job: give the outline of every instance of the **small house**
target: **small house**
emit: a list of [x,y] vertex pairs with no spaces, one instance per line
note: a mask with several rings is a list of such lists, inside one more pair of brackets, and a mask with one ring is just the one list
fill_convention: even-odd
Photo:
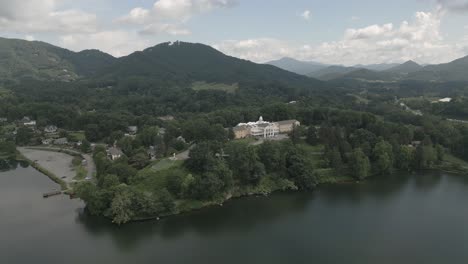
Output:
[[138,127],[136,126],[128,126],[127,130],[130,135],[133,135],[137,134],[138,130]]
[[45,133],[50,134],[56,133],[58,129],[57,126],[53,125],[49,125],[45,127],[44,130]]
[[171,121],[175,119],[174,117],[170,115],[165,115],[167,116],[162,116],[158,117],[159,120],[166,121]]
[[157,156],[157,154],[156,147],[154,146],[150,146],[147,152],[148,156],[151,160],[156,160]]
[[7,118],[1,117],[0,118],[0,123],[5,123],[9,120]]
[[109,157],[111,160],[115,160],[118,159],[124,155],[122,151],[118,148],[116,147],[112,147],[110,148],[109,148],[107,152]]
[[36,121],[29,118],[29,117],[26,116],[19,122],[25,126],[36,126]]
[[49,145],[53,143],[53,139],[49,138],[45,139],[43,139],[42,142],[43,145]]
[[184,137],[180,136],[179,137],[178,136],[176,140],[181,142],[186,143],[186,141]]
[[55,139],[53,142],[54,145],[67,145],[68,143],[68,139],[66,138],[57,138],[59,139]]

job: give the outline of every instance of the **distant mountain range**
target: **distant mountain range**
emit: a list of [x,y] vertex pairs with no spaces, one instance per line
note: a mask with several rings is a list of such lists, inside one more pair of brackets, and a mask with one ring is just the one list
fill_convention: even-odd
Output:
[[[401,64],[385,64],[357,65],[350,67],[337,65],[315,64],[316,69],[304,75],[326,81],[337,79],[356,79],[364,81],[392,81],[409,80],[432,81],[468,81],[468,56],[448,63],[435,65],[429,65],[423,66],[411,60]],[[286,70],[302,74],[306,71],[304,65],[310,65],[310,62],[303,62],[288,58],[268,63]],[[285,61],[289,63],[277,63]]]
[[289,58],[285,58],[265,64],[259,64],[226,55],[207,45],[183,42],[163,43],[129,55],[124,57],[118,58],[97,50],[87,50],[79,52],[75,52],[42,42],[0,38],[0,84],[16,83],[25,80],[40,80],[68,82],[85,79],[104,81],[117,81],[132,78],[138,78],[145,81],[151,80],[152,85],[177,86],[198,82],[233,84],[251,83],[260,84],[278,84],[284,87],[320,87],[327,86],[319,80],[326,81],[340,79],[352,79],[364,81],[380,81],[384,82],[406,80],[441,81],[468,81],[468,56],[449,63],[423,66],[411,61],[400,64],[386,64],[358,65],[350,67],[323,64],[315,62],[304,62]]

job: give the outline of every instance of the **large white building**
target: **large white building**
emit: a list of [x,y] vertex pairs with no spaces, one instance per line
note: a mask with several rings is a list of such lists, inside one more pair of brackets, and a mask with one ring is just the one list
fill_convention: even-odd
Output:
[[296,120],[290,120],[275,122],[268,122],[263,120],[261,116],[257,122],[240,123],[235,127],[233,129],[236,139],[244,138],[249,137],[258,137],[269,138],[274,137],[281,133],[287,133],[291,132],[294,126],[300,126],[300,122]]

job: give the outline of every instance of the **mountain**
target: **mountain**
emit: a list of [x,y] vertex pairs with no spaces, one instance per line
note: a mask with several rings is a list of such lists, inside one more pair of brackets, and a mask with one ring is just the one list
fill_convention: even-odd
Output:
[[266,64],[272,65],[285,70],[299,74],[304,75],[326,68],[328,65],[316,62],[308,61],[301,61],[291,58],[286,57],[281,59],[273,61],[267,62]]
[[372,64],[366,65],[360,64],[352,66],[355,68],[360,68],[375,71],[384,71],[397,66],[400,64],[394,63],[384,63],[380,64]]
[[401,74],[407,74],[419,71],[424,68],[422,66],[415,62],[410,60],[404,63],[386,70],[386,72]]
[[144,78],[166,85],[188,84],[195,82],[220,83],[226,84],[243,83],[277,83],[286,86],[309,87],[312,85],[321,84],[320,81],[280,69],[272,65],[258,64],[226,55],[215,49],[210,46],[200,44],[181,42],[169,43],[160,44],[118,59],[114,64],[100,72],[95,76],[109,80],[121,80],[131,78]]
[[407,79],[417,80],[432,81],[468,81],[468,56],[447,63],[435,65],[429,65],[424,67],[420,70],[409,74]]
[[87,76],[94,72],[110,65],[115,61],[114,57],[96,50],[84,51],[78,53],[54,46],[43,42],[12,39],[0,38],[0,79],[3,82],[14,82],[23,79],[70,81]]
[[359,68],[340,66],[329,66],[329,67],[313,72],[309,73],[308,76],[322,80],[326,81],[338,78],[340,78],[345,75],[358,69]]

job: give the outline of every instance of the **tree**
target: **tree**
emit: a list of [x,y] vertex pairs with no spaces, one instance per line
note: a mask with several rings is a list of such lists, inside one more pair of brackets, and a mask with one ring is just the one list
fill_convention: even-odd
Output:
[[292,130],[289,135],[291,140],[294,144],[298,144],[300,141],[302,135],[304,134],[303,127],[298,126],[294,125]]
[[94,184],[88,181],[78,183],[74,189],[77,196],[81,198],[86,204],[87,210],[93,215],[102,215],[105,210],[106,210],[108,206],[107,202],[103,196],[101,191],[99,191],[98,187]]
[[379,174],[388,174],[392,173],[394,161],[393,150],[391,144],[386,141],[382,140],[382,141],[378,142],[374,148],[373,155],[374,159],[376,163],[375,165],[376,171]]
[[396,159],[396,167],[399,169],[407,171],[411,170],[411,168],[414,162],[414,158],[415,153],[414,152],[414,148],[407,146],[399,146],[397,150]]
[[33,135],[33,131],[29,128],[25,127],[21,127],[19,128],[18,128],[16,136],[16,144],[19,145],[26,145],[30,142]]
[[352,174],[352,176],[359,180],[362,180],[366,178],[370,175],[370,163],[369,159],[360,148],[358,148],[353,151],[350,161],[350,166]]
[[80,147],[81,152],[86,153],[92,152],[91,151],[91,145],[89,141],[85,139],[82,142],[82,143]]
[[257,184],[260,180],[265,174],[265,167],[261,163],[254,147],[249,145],[245,143],[231,142],[226,148],[226,152],[228,155],[228,163],[233,173],[242,183],[247,184]]
[[313,167],[309,160],[307,159],[305,155],[296,149],[293,149],[287,156],[287,160],[286,162],[288,177],[293,180],[298,187],[304,189],[311,189],[315,187],[317,183],[316,175],[314,172]]
[[313,126],[310,126],[307,131],[307,133],[306,142],[311,145],[317,145],[319,142],[318,133],[317,129]]
[[136,215],[132,207],[132,203],[134,198],[134,194],[127,185],[122,185],[117,188],[116,192],[110,207],[113,219],[113,223],[120,225],[129,222]]
[[258,151],[259,160],[263,163],[267,172],[271,173],[275,172],[277,173],[284,169],[284,161],[282,153],[281,154],[282,147],[281,143],[269,141],[267,141],[259,146]]
[[86,139],[92,142],[98,141],[101,138],[99,126],[96,124],[88,124],[85,129],[85,133]]
[[137,153],[130,157],[129,161],[132,166],[137,169],[142,169],[146,167],[149,163],[149,159],[148,155],[144,149],[142,148],[141,148],[135,152]]

